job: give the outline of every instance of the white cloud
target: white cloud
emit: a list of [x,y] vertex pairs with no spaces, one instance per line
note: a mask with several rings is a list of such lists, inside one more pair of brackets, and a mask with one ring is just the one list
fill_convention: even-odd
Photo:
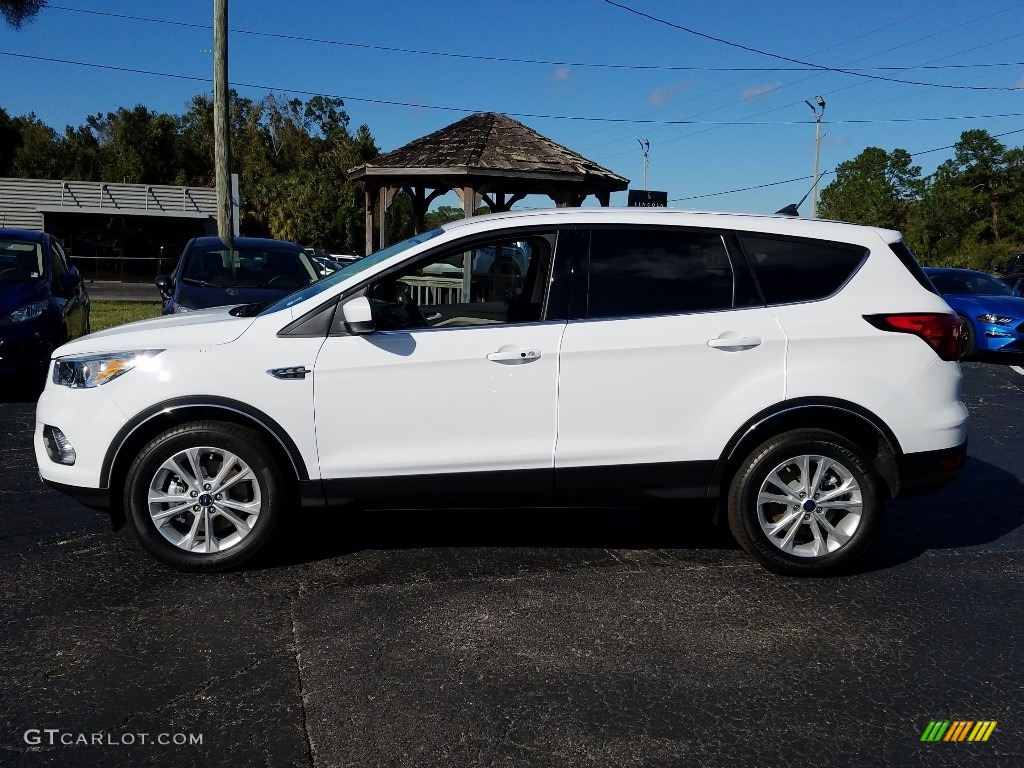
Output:
[[561,66],[556,68],[550,77],[550,80],[555,81],[564,81],[569,79],[570,75],[570,68],[567,66]]
[[679,91],[692,86],[692,81],[683,81],[674,84],[666,88],[661,88],[657,89],[650,94],[648,101],[651,106],[662,106],[671,100]]
[[749,101],[758,99],[779,88],[784,84],[780,82],[753,86],[744,90],[741,94],[741,99],[745,101]]

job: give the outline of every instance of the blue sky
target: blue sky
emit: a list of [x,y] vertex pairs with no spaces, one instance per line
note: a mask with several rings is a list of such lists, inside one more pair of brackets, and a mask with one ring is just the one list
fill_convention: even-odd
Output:
[[[779,3],[616,0],[636,10],[723,40],[789,59],[873,76],[819,70],[779,71],[801,65],[684,32],[599,0],[516,0],[507,3],[447,2],[234,1],[230,6],[230,78],[244,96],[325,94],[344,97],[353,126],[366,122],[385,153],[475,111],[502,111],[643,187],[640,137],[650,140],[649,188],[667,191],[673,207],[770,213],[808,192],[814,164],[814,117],[804,100],[826,99],[820,167],[827,171],[870,146],[921,152],[953,144],[964,130],[982,128],[996,134],[1024,129],[1024,3],[998,0],[826,3],[801,0]],[[207,83],[0,55],[0,105],[13,115],[32,112],[57,129],[84,122],[86,115],[141,103],[152,109],[180,114],[193,94],[211,90],[211,0],[147,3],[118,0],[53,0],[34,22],[16,32],[0,22],[0,51],[207,79]],[[943,149],[915,157],[926,174],[951,154]],[[77,12],[68,8],[194,24],[199,28]],[[696,121],[691,125],[601,122],[598,117],[635,121]],[[1000,139],[1010,147],[1024,144],[1023,131]],[[883,81],[881,77],[958,87],[933,87]],[[624,205],[626,193],[618,193],[611,202]],[[547,62],[489,61],[483,57]],[[715,193],[772,184],[745,192]],[[416,49],[422,54],[379,49]],[[539,197],[525,204],[546,205]]]

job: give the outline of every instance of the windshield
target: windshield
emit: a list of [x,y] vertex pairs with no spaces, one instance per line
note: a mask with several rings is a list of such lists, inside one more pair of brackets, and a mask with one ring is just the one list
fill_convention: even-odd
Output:
[[345,266],[316,283],[289,295],[267,307],[261,314],[269,314],[296,305],[325,291],[355,275],[421,243],[443,234],[444,230],[439,228],[428,232],[422,233],[387,247]]
[[965,272],[933,272],[928,275],[940,293],[955,295],[979,295],[1014,296],[1014,290],[1004,282],[994,277],[978,272],[963,271]]
[[38,243],[12,239],[0,239],[0,281],[24,281],[38,279],[44,272],[42,246]]
[[294,289],[306,286],[316,281],[318,274],[310,259],[303,251],[283,246],[236,244],[235,250],[229,251],[221,245],[197,246],[190,250],[180,278],[184,283],[227,288],[269,288]]

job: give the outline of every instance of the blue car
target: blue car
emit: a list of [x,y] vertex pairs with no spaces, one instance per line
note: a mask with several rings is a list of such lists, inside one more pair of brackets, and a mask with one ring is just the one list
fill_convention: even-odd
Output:
[[261,238],[238,237],[233,239],[233,251],[229,251],[217,236],[193,238],[186,246],[172,275],[159,275],[155,281],[164,302],[163,314],[171,314],[212,307],[230,305],[271,303],[318,280],[321,274],[302,247],[290,242]]
[[964,359],[979,353],[999,352],[1006,353],[1024,353],[1024,301],[1019,292],[996,277],[975,270],[946,268],[924,268],[925,272],[951,308],[961,317],[964,335]]
[[0,376],[9,384],[42,385],[53,349],[68,341],[88,333],[90,328],[90,309],[89,298],[77,269],[70,265],[60,243],[49,234],[28,230],[0,229]]

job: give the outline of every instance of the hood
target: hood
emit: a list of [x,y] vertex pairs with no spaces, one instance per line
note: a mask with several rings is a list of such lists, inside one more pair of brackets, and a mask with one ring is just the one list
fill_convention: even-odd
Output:
[[231,342],[238,338],[254,321],[254,317],[234,317],[229,314],[232,307],[218,307],[210,309],[164,316],[133,322],[81,337],[58,348],[54,353],[54,357],[76,354],[84,354],[171,347],[191,344],[195,346],[215,346]]
[[212,307],[229,306],[256,303],[272,303],[293,292],[296,288],[272,288],[226,287],[194,285],[179,281],[176,287],[175,302],[190,309],[204,309]]
[[46,279],[36,279],[21,281],[0,281],[0,318],[28,304],[40,301],[46,301],[49,297]]
[[1019,320],[1024,320],[1024,298],[1008,296],[963,294],[950,294],[942,296],[951,307],[960,312],[970,315],[972,320],[981,314],[990,313],[1009,316]]

